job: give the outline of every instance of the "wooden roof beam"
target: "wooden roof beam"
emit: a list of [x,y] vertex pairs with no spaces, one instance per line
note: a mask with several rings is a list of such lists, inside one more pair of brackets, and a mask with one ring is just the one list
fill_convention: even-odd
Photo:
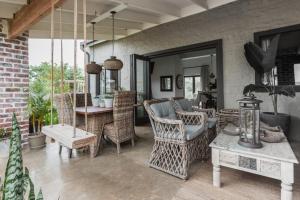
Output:
[[9,38],[14,38],[21,34],[25,31],[29,30],[32,25],[38,22],[40,19],[51,11],[52,3],[53,3],[55,7],[59,7],[65,0],[32,0],[29,5],[24,5],[19,11],[15,13],[14,18],[10,21],[9,32]]

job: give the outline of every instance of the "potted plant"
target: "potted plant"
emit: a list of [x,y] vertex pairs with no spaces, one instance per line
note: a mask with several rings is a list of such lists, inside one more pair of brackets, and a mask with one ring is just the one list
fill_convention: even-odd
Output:
[[22,153],[21,142],[21,135],[19,126],[15,114],[13,114],[12,125],[12,131],[11,135],[9,152],[9,156],[6,167],[5,174],[4,182],[1,187],[1,179],[0,182],[0,199],[4,200],[19,199],[43,200],[43,195],[41,189],[36,197],[35,195],[34,184],[29,175],[29,171],[25,166],[25,171],[23,165]]
[[103,98],[104,103],[106,108],[110,108],[113,107],[113,94],[105,94]]
[[254,68],[255,72],[265,77],[264,81],[261,85],[250,84],[245,87],[243,93],[244,95],[248,93],[263,89],[270,95],[273,108],[273,112],[265,112],[261,113],[261,120],[271,126],[280,126],[283,130],[285,134],[289,133],[290,116],[288,114],[280,113],[278,111],[278,96],[283,95],[289,97],[295,97],[295,92],[294,87],[289,85],[285,86],[280,86],[276,84],[276,75],[275,71],[277,50],[280,35],[276,35],[270,43],[269,47],[265,51],[255,44],[251,42],[244,45],[246,58],[250,66]]
[[43,84],[38,81],[32,85],[30,89],[30,94],[28,104],[28,111],[30,119],[30,121],[32,125],[32,133],[30,133],[28,137],[29,145],[31,149],[36,149],[41,148],[45,146],[45,142],[46,136],[41,132],[45,119],[46,115],[50,112],[51,108],[50,107],[51,104],[46,92],[43,88]]

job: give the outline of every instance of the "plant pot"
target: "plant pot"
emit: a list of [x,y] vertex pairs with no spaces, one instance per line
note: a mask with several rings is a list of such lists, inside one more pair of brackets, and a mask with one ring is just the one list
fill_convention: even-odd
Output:
[[273,112],[262,112],[260,116],[261,121],[271,126],[280,126],[283,131],[288,138],[289,135],[290,117],[290,115],[282,113],[278,113],[276,117]]
[[104,99],[105,106],[106,108],[110,108],[113,107],[113,99]]
[[41,134],[36,135],[28,136],[29,145],[31,149],[39,149],[45,147],[46,143],[45,144],[46,136],[47,135],[45,135],[41,133]]

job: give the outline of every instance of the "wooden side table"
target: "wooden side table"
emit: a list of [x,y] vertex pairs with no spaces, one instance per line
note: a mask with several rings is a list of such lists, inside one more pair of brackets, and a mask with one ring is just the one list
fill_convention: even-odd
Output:
[[292,192],[294,180],[294,164],[299,164],[290,145],[287,140],[280,143],[263,143],[263,148],[259,149],[252,149],[243,147],[238,144],[239,137],[235,136],[231,136],[220,133],[210,145],[212,149],[213,177],[213,185],[216,187],[221,187],[221,166],[227,167],[259,175],[281,180],[281,200],[292,200]]

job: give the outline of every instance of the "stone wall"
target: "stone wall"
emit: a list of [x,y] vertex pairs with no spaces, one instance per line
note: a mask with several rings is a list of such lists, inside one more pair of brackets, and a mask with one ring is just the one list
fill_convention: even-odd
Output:
[[12,113],[15,112],[17,116],[23,136],[23,140],[27,136],[29,124],[28,118],[26,114],[29,84],[29,76],[28,53],[28,33],[24,33],[20,36],[15,39],[7,39],[7,21],[3,19],[0,19],[0,128],[3,128],[9,131],[11,130],[11,123]]
[[[225,107],[230,108],[238,106],[236,100],[241,97],[244,86],[255,81],[255,75],[254,71],[248,64],[244,55],[243,45],[249,41],[253,41],[253,33],[257,32],[291,25],[300,24],[300,0],[240,0],[235,2],[201,13],[155,27],[141,32],[116,42],[116,55],[124,61],[124,68],[122,69],[121,80],[122,87],[130,88],[130,54],[142,54],[198,43],[219,39],[223,40],[224,83],[224,93]],[[300,141],[300,96],[298,92],[296,99],[291,99],[284,97],[280,97],[279,108],[280,112],[288,113],[292,116],[291,131],[293,139]],[[95,57],[97,62],[101,63],[111,55],[111,48],[110,43],[105,43],[96,46],[95,53]],[[272,111],[272,104],[267,94],[259,94],[258,97],[264,101],[262,108],[265,111]]]

